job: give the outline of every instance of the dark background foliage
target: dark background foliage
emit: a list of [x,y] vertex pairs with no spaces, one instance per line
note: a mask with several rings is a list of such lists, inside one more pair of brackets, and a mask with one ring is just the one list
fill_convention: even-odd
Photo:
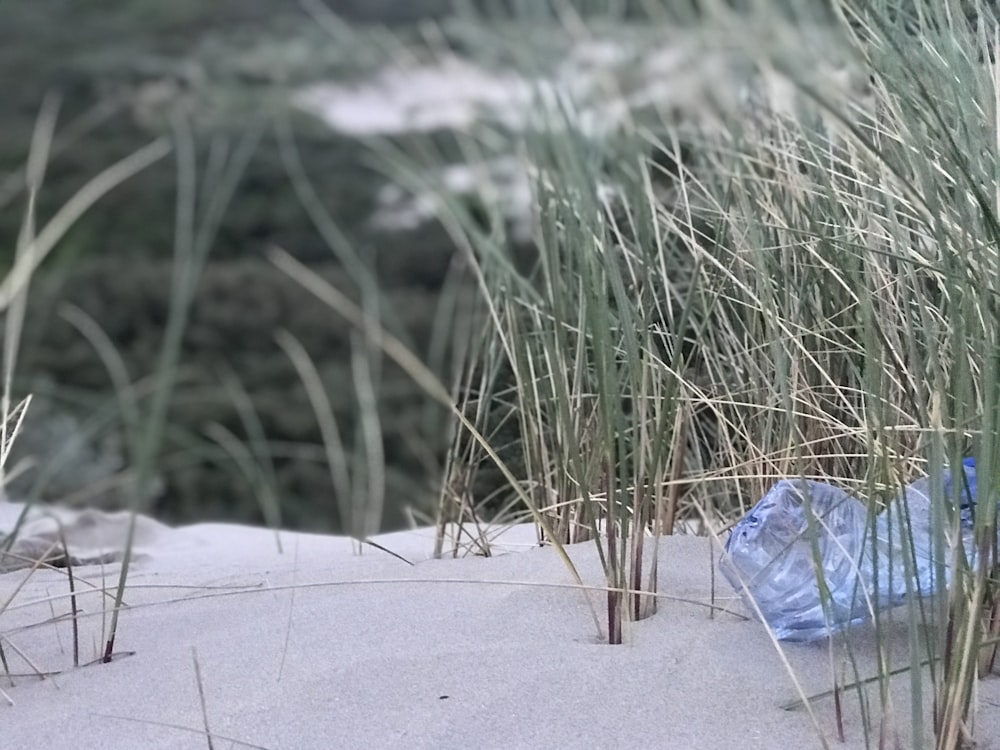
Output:
[[[285,525],[336,531],[342,527],[328,471],[323,462],[316,418],[293,368],[273,340],[277,330],[290,330],[313,356],[329,393],[348,449],[354,443],[357,419],[356,395],[350,369],[350,327],[273,268],[264,254],[273,246],[283,247],[355,298],[358,289],[312,224],[291,182],[272,129],[263,123],[263,135],[222,222],[198,291],[183,347],[182,374],[159,467],[164,488],[151,510],[173,522],[220,518],[259,522],[263,519],[244,476],[205,437],[206,426],[216,421],[239,436],[247,437],[223,383],[233,372],[250,396],[271,445]],[[60,97],[59,133],[37,210],[41,225],[88,179],[157,136],[143,109],[152,91],[183,92],[193,59],[216,39],[258,39],[310,26],[298,4],[265,0],[78,2],[43,0],[0,6],[0,120],[0,262],[9,266],[23,212],[22,170],[35,119],[47,93]],[[75,226],[46,263],[32,288],[18,383],[38,396],[32,428],[54,438],[24,440],[32,451],[55,452],[67,429],[45,431],[41,422],[71,415],[69,425],[83,426],[97,407],[113,401],[108,375],[90,345],[58,313],[67,302],[94,318],[112,339],[136,381],[154,372],[169,303],[176,199],[176,165],[168,157],[107,196]],[[380,232],[369,227],[376,189],[384,183],[359,144],[300,118],[292,118],[296,143],[307,177],[324,207],[377,278],[388,326],[419,353],[426,353],[432,337],[439,294],[456,252],[441,228],[431,225],[406,233]],[[384,361],[377,384],[386,458],[387,528],[403,524],[402,507],[430,508],[447,435],[444,415],[424,399],[406,375]],[[347,2],[328,4],[350,22],[399,25],[446,11],[447,1]],[[238,116],[194,123],[199,162],[204,167],[212,144],[237,142],[246,123],[255,127],[272,114],[265,102],[253,102]],[[12,493],[36,493],[40,499],[62,499],[75,490],[73,476],[39,486],[30,473],[13,486]],[[112,423],[87,440],[97,444],[118,430]],[[124,499],[107,491],[95,499],[113,505]],[[88,473],[72,463],[68,468],[82,484]],[[120,431],[114,442],[124,456]]]
[[[10,266],[24,209],[23,167],[34,124],[46,95],[59,96],[59,127],[38,208],[40,226],[88,179],[164,132],[165,112],[173,102],[199,99],[189,116],[202,173],[214,147],[236,144],[248,127],[260,127],[263,134],[220,225],[198,293],[183,346],[182,373],[159,466],[163,487],[151,511],[172,521],[223,518],[259,522],[263,519],[246,479],[205,435],[213,422],[248,438],[225,385],[235,375],[249,395],[270,442],[285,525],[322,530],[342,530],[315,416],[296,374],[273,338],[286,329],[302,341],[323,377],[349,450],[357,441],[357,398],[350,368],[350,328],[272,268],[265,253],[279,245],[357,299],[357,277],[342,266],[311,220],[295,188],[276,136],[274,85],[350,76],[355,61],[324,62],[320,53],[306,57],[315,68],[289,73],[258,62],[240,67],[237,55],[269,41],[309,38],[314,50],[329,51],[334,43],[308,16],[318,0],[176,0],[35,0],[0,4],[0,265]],[[89,432],[94,413],[115,403],[108,376],[93,348],[59,314],[67,302],[91,316],[115,342],[133,380],[154,373],[168,309],[177,198],[176,165],[170,157],[144,171],[103,199],[77,223],[46,262],[32,290],[19,373],[19,388],[38,397],[21,449],[44,461],[74,440],[82,444],[56,478],[40,484],[37,471],[21,478],[10,492],[63,500],[97,477],[121,469],[128,448],[113,418]],[[432,222],[406,232],[379,231],[369,223],[384,178],[362,144],[295,113],[286,112],[306,178],[321,205],[378,282],[387,327],[424,357],[435,337],[449,335],[437,313],[443,287],[459,256],[443,229]],[[384,361],[377,384],[386,459],[386,528],[404,523],[403,508],[431,509],[448,437],[446,415],[427,401],[406,375]],[[327,0],[326,7],[360,29],[389,28],[397,35],[418,34],[420,21],[454,12],[551,16],[546,3],[534,0]],[[618,0],[577,0],[577,9],[622,18],[645,4]],[[431,133],[419,145],[455,153],[449,133]],[[122,495],[98,490],[87,501],[122,503]],[[488,495],[495,479],[486,466],[477,481]],[[432,363],[446,382],[452,377],[446,356]],[[401,137],[393,144],[404,151],[416,145]]]

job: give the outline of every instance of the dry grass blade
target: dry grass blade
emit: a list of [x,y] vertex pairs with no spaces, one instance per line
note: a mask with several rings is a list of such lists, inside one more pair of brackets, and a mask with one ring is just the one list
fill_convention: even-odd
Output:
[[5,476],[4,472],[10,453],[18,434],[22,428],[24,420],[31,402],[30,394],[20,401],[2,416],[2,428],[0,428],[0,473],[0,489],[4,486],[3,480]]
[[202,714],[204,733],[206,739],[208,750],[214,750],[213,736],[210,729],[208,715],[207,707],[199,662],[196,649],[192,647],[192,656],[201,712]]
[[137,173],[170,154],[171,147],[168,139],[158,139],[105,170],[90,181],[71,198],[27,245],[13,267],[0,284],[0,311],[6,311],[20,292],[24,290],[33,272],[58,243],[73,224],[98,200],[113,189]]
[[214,740],[226,742],[235,747],[248,748],[248,750],[272,750],[271,748],[217,733],[209,734],[206,730],[175,723],[102,713],[94,715],[102,718],[164,728],[201,736],[210,743]]
[[340,516],[345,526],[353,530],[352,515],[348,499],[351,495],[351,478],[344,446],[333,409],[316,366],[299,340],[288,331],[280,330],[275,337],[277,342],[293,365],[305,390],[320,430],[327,466],[338,503]]

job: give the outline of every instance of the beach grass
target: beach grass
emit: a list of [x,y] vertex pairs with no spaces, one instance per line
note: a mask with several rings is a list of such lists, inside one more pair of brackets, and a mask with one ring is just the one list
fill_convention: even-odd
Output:
[[[282,250],[272,252],[274,265],[357,329],[351,360],[365,466],[348,465],[339,429],[310,354],[288,333],[276,342],[294,365],[317,416],[341,513],[353,538],[364,540],[378,530],[385,493],[375,389],[381,356],[403,368],[454,420],[437,515],[440,555],[450,528],[488,555],[490,523],[532,519],[584,589],[566,545],[594,543],[605,577],[598,631],[609,644],[627,643],[630,623],[656,613],[659,537],[690,527],[719,539],[778,478],[807,477],[836,485],[869,502],[871,520],[916,476],[930,477],[939,596],[875,615],[880,673],[844,678],[834,656],[835,641],[851,653],[850,632],[830,641],[831,696],[861,704],[866,745],[892,748],[904,724],[913,747],[961,748],[975,737],[976,680],[994,670],[1000,625],[996,503],[981,502],[974,521],[975,560],[953,541],[960,526],[958,498],[945,494],[945,470],[975,456],[980,498],[995,498],[1000,467],[999,190],[1000,71],[993,62],[999,23],[990,4],[917,1],[904,13],[893,3],[832,2],[833,18],[820,31],[824,65],[803,64],[802,40],[818,31],[763,4],[748,17],[719,6],[702,18],[696,54],[724,55],[731,69],[750,72],[734,88],[740,96],[710,100],[700,120],[642,103],[634,82],[611,74],[588,94],[628,112],[596,129],[590,104],[537,82],[529,126],[489,125],[456,134],[456,147],[473,164],[514,157],[531,190],[531,259],[515,258],[498,186],[486,182],[476,203],[439,193],[437,209],[479,294],[479,307],[455,348],[463,356],[450,383],[387,331],[371,273],[311,194],[285,123],[277,126],[292,182],[327,242],[362,291],[357,303]],[[175,380],[187,311],[221,217],[260,132],[251,131],[209,185],[199,186],[190,138],[179,124],[172,139],[178,165],[176,282],[158,374],[143,409],[110,340],[83,315],[68,313],[105,361],[134,450],[135,515],[142,509]],[[40,188],[56,114],[51,103],[42,113],[27,175],[29,203],[15,265],[0,287],[5,323],[2,464],[28,406],[11,389],[24,302],[33,271],[86,206],[171,148],[161,140],[100,175],[38,232],[29,198]],[[265,514],[276,527],[281,519],[262,433],[237,380],[228,385],[250,439],[245,442],[219,426],[211,436],[261,491]],[[387,141],[372,143],[374,160],[411,190],[436,189],[423,176],[446,166],[431,147],[407,150]],[[581,44],[598,37],[601,20],[558,2],[544,24]],[[498,33],[505,60],[529,77],[549,65],[551,52]],[[103,656],[111,660],[128,575],[131,538],[118,577]],[[471,492],[477,473],[486,465],[498,469],[505,485],[484,499]],[[910,706],[894,705],[891,684],[901,676],[909,682]],[[905,659],[888,643],[899,620],[908,627]],[[428,32],[428,54],[444,54],[440,36]],[[667,8],[651,4],[650,18],[665,23]],[[801,695],[803,706],[825,697]]]
[[[607,577],[606,639],[620,644],[626,623],[655,612],[656,538],[685,519],[697,519],[709,533],[721,533],[781,477],[806,477],[832,483],[869,502],[871,521],[914,477],[930,476],[934,508],[933,545],[941,593],[929,602],[911,596],[901,613],[872,613],[885,640],[894,617],[908,621],[911,706],[893,706],[889,682],[900,666],[883,645],[877,701],[867,704],[854,681],[838,678],[831,653],[831,682],[838,701],[855,692],[864,705],[870,746],[892,746],[903,721],[915,747],[960,747],[974,736],[974,684],[994,664],[997,627],[996,504],[983,501],[975,518],[976,565],[954,541],[960,526],[957,498],[944,495],[944,471],[973,455],[980,477],[979,498],[992,498],[997,455],[997,286],[1000,195],[996,188],[998,72],[992,61],[998,19],[988,4],[920,3],[904,10],[891,3],[834,2],[834,21],[820,31],[826,59],[803,65],[803,35],[817,32],[764,7],[749,18],[719,8],[706,24],[703,55],[726,51],[752,70],[738,101],[719,104],[701,128],[647,108],[596,132],[581,101],[539,85],[532,125],[512,134],[488,128],[466,135],[462,149],[474,163],[489,163],[504,136],[531,183],[536,260],[526,271],[509,255],[504,218],[497,204],[475,205],[442,194],[439,208],[475,271],[487,322],[465,372],[465,409],[480,432],[457,431],[444,485],[464,487],[483,458],[476,447],[506,419],[515,423],[521,472],[509,489],[547,523],[543,536],[562,543],[593,539]],[[457,492],[442,514],[474,526],[487,511]],[[588,19],[563,6],[550,23],[579,40],[589,40]],[[529,74],[543,67],[528,44],[505,50]],[[401,180],[421,171],[411,156],[384,149]],[[622,81],[610,77],[602,93],[610,100],[627,100]],[[944,592],[945,567],[952,569],[952,585]],[[486,181],[484,197],[500,192]]]
[[[3,279],[0,302],[4,317],[3,395],[2,399],[3,443],[0,488],[6,486],[5,466],[16,435],[27,413],[30,395],[15,405],[11,396],[28,291],[34,272],[74,223],[95,202],[142,169],[174,152],[178,160],[178,191],[174,274],[171,298],[157,369],[149,386],[138,388],[110,337],[83,311],[67,305],[61,314],[94,349],[107,372],[116,396],[116,417],[126,438],[130,519],[105,635],[103,661],[111,661],[116,654],[114,645],[129,572],[136,518],[148,508],[163,439],[168,426],[168,412],[180,366],[181,343],[201,272],[228,203],[254,149],[260,131],[252,127],[229,155],[218,162],[212,181],[200,186],[192,133],[184,119],[175,120],[173,138],[161,138],[99,174],[89,182],[39,231],[36,226],[35,205],[43,184],[47,158],[57,123],[58,100],[50,97],[41,110],[25,172],[27,205],[14,264]],[[255,474],[256,486],[268,487],[260,480],[266,463],[246,457],[247,446],[226,433],[220,441]],[[8,556],[32,505],[29,501],[16,524],[2,540],[3,553]],[[71,596],[74,584],[71,558],[63,540],[62,549]],[[266,496],[264,512],[278,526],[277,504],[273,496]],[[48,564],[52,548],[35,560],[28,561],[31,572]],[[245,408],[241,411],[245,423],[254,428],[253,414]],[[74,663],[79,664],[79,643],[74,629]],[[239,396],[238,382],[230,384],[230,391]]]

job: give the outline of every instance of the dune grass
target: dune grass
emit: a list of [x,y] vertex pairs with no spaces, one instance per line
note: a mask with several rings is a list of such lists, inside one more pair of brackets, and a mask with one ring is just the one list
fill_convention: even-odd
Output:
[[[30,396],[15,405],[12,401],[12,387],[27,296],[33,272],[88,207],[140,170],[174,151],[178,154],[178,198],[175,265],[171,299],[157,370],[148,388],[137,388],[114,344],[96,322],[78,309],[67,307],[62,314],[94,348],[106,368],[117,397],[117,416],[128,445],[130,520],[107,625],[102,660],[111,661],[116,654],[114,645],[131,561],[135,523],[138,514],[146,510],[155,476],[157,458],[167,426],[167,415],[179,369],[181,343],[198,280],[227,205],[253,151],[260,132],[252,127],[230,155],[217,162],[213,181],[199,186],[194,144],[187,124],[179,119],[175,123],[173,139],[161,138],[93,178],[40,231],[36,230],[35,203],[43,182],[49,148],[55,131],[58,109],[54,99],[48,99],[40,114],[26,170],[27,206],[14,264],[5,277],[0,288],[0,311],[4,312],[3,395],[2,401],[3,449],[0,458],[0,490],[6,485],[4,470],[12,443],[27,411]],[[14,528],[3,539],[0,548],[8,556],[31,506],[29,501]],[[62,547],[71,595],[74,584],[71,559],[63,539]],[[266,515],[278,524],[276,499],[264,496]],[[48,564],[52,549],[29,563],[31,571]],[[241,412],[244,422],[254,427],[253,415],[244,408]],[[79,664],[79,644],[74,630],[74,663]],[[232,436],[222,435],[224,448],[238,442]],[[260,459],[245,462],[260,475]],[[239,397],[238,386],[229,389]]]
[[[453,415],[456,424],[437,519],[440,530],[455,521],[488,554],[487,521],[531,517],[583,586],[563,545],[589,540],[597,546],[606,579],[601,632],[610,644],[627,641],[629,623],[656,612],[658,537],[690,523],[719,536],[779,477],[809,477],[836,484],[869,501],[873,517],[914,476],[929,476],[934,510],[933,544],[942,590],[931,601],[912,599],[897,613],[875,613],[881,651],[880,674],[841,679],[831,650],[831,692],[838,701],[858,697],[869,747],[891,747],[903,724],[914,747],[958,748],[975,736],[975,680],[994,670],[999,624],[996,503],[982,501],[975,519],[975,564],[952,542],[959,525],[957,503],[944,493],[944,470],[971,454],[977,461],[980,499],[995,498],[1000,454],[1000,374],[998,368],[1000,73],[991,59],[1000,33],[994,12],[985,3],[917,2],[905,13],[894,3],[833,1],[833,26],[823,29],[824,48],[843,62],[841,71],[803,64],[803,27],[762,6],[749,20],[718,6],[708,17],[702,53],[726,54],[750,71],[740,99],[720,103],[700,121],[682,121],[654,106],[632,106],[613,126],[595,132],[573,94],[538,87],[537,110],[525,129],[489,127],[457,137],[465,156],[480,163],[513,154],[532,188],[534,258],[528,268],[511,255],[503,212],[488,185],[480,204],[440,195],[439,215],[457,241],[480,292],[481,313],[468,336],[456,386],[445,382],[381,326],[377,291],[300,179],[296,185],[336,253],[358,276],[363,301],[358,306],[285,253],[275,251],[274,264],[359,329],[353,361],[367,471],[348,468],[338,429],[308,353],[288,334],[278,342],[297,369],[316,411],[342,512],[359,540],[375,530],[381,501],[379,432],[371,386],[381,353],[392,359]],[[134,425],[139,486],[150,469],[177,365],[178,340],[194,284],[222,209],[253,143],[248,136],[197,223],[194,167],[180,137],[177,295],[163,351],[161,374],[144,428]],[[5,315],[3,457],[24,411],[10,397],[19,317],[31,272],[88,202],[167,150],[160,142],[102,176],[39,233],[29,208],[17,264],[0,288]],[[382,143],[375,153],[402,184],[419,190],[423,171],[443,166]],[[485,504],[470,493],[477,469],[486,462],[498,466],[508,486]],[[229,433],[213,435],[249,473],[266,477],[267,467]],[[587,41],[592,20],[561,5],[552,29]],[[533,49],[504,35],[506,57],[529,75],[543,68]],[[628,102],[636,84],[610,75],[597,92],[609,102]],[[126,549],[104,656],[110,659],[128,570]],[[902,662],[886,641],[899,618],[908,626],[907,656]],[[911,705],[894,706],[890,683],[900,675],[909,682]],[[127,380],[118,377],[124,415],[135,411]],[[30,191],[41,183],[40,155],[27,172]],[[51,122],[42,118],[38,151],[51,139]],[[285,156],[295,174],[294,144],[285,137]],[[875,684],[877,700],[867,701],[861,683]],[[500,441],[511,426],[517,441]],[[242,411],[253,433],[253,412]]]
[[[998,399],[996,314],[1000,196],[996,186],[999,75],[992,62],[998,20],[987,4],[915,3],[907,10],[890,3],[834,2],[835,25],[823,30],[826,48],[839,61],[803,64],[801,42],[806,30],[768,11],[748,19],[718,8],[712,29],[753,70],[742,99],[711,113],[716,126],[699,128],[648,109],[595,136],[570,93],[540,89],[534,126],[514,134],[489,129],[468,135],[463,148],[477,162],[488,162],[503,137],[532,183],[536,263],[524,272],[508,254],[499,206],[476,206],[441,195],[439,208],[475,270],[488,322],[466,370],[464,411],[479,431],[457,431],[444,486],[464,488],[481,460],[483,437],[505,420],[516,421],[521,474],[511,486],[556,543],[594,539],[607,577],[606,638],[621,643],[627,622],[655,611],[656,537],[692,516],[714,534],[739,517],[777,478],[800,476],[831,482],[869,500],[872,518],[914,477],[929,475],[934,509],[933,547],[942,590],[945,566],[952,568],[952,586],[929,602],[911,598],[903,614],[876,613],[876,626],[886,639],[892,617],[909,623],[910,707],[893,706],[889,682],[900,666],[884,646],[874,704],[832,671],[833,694],[856,692],[866,715],[866,740],[873,746],[892,746],[903,721],[915,747],[960,747],[973,736],[975,679],[994,668],[997,624],[996,504],[983,501],[975,518],[976,565],[970,565],[956,541],[958,502],[944,493],[944,471],[971,454],[981,473],[980,498],[995,498]],[[488,511],[459,491],[442,515],[475,526]],[[411,157],[385,149],[401,180],[420,172]],[[528,72],[540,69],[528,46],[506,50]],[[586,20],[568,12],[569,33],[588,39]],[[606,97],[626,99],[621,81],[608,80]]]

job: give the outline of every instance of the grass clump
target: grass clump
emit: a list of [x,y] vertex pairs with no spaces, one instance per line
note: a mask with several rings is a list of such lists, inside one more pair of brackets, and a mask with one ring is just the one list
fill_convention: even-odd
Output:
[[[608,580],[606,639],[620,643],[626,623],[654,611],[656,538],[691,517],[716,532],[735,520],[778,478],[800,476],[833,483],[869,500],[872,519],[912,478],[929,475],[934,513],[932,548],[940,570],[952,568],[952,585],[932,601],[908,600],[910,705],[907,730],[915,746],[959,747],[973,735],[975,679],[992,668],[996,642],[996,489],[998,398],[996,314],[1000,195],[996,187],[1000,77],[991,61],[999,22],[988,4],[916,3],[906,10],[889,3],[834,2],[835,23],[818,37],[842,65],[803,65],[803,29],[766,13],[748,18],[718,9],[702,52],[715,55],[723,47],[750,70],[741,98],[711,112],[701,128],[647,107],[597,135],[578,116],[571,93],[539,88],[531,127],[503,134],[531,183],[536,257],[527,270],[508,254],[501,210],[440,198],[441,217],[462,240],[482,294],[485,324],[466,370],[465,412],[480,431],[456,433],[445,487],[460,489],[442,511],[450,519],[478,525],[486,509],[464,491],[483,458],[481,435],[515,423],[516,441],[503,449],[524,467],[508,488],[547,524],[543,533],[559,543],[595,539]],[[956,542],[958,503],[943,492],[945,472],[971,454],[981,472],[973,565]],[[898,728],[887,684],[896,667],[883,640],[878,744],[890,742]],[[465,138],[464,149],[479,163],[496,157],[497,131],[490,129]],[[414,163],[394,152],[391,163],[402,173],[413,174]],[[623,99],[619,81],[606,82],[609,102]],[[893,614],[879,613],[876,626],[886,639]],[[530,48],[515,53],[527,71],[535,69]],[[587,24],[567,24],[561,31],[587,38]],[[922,696],[934,697],[928,714]]]

